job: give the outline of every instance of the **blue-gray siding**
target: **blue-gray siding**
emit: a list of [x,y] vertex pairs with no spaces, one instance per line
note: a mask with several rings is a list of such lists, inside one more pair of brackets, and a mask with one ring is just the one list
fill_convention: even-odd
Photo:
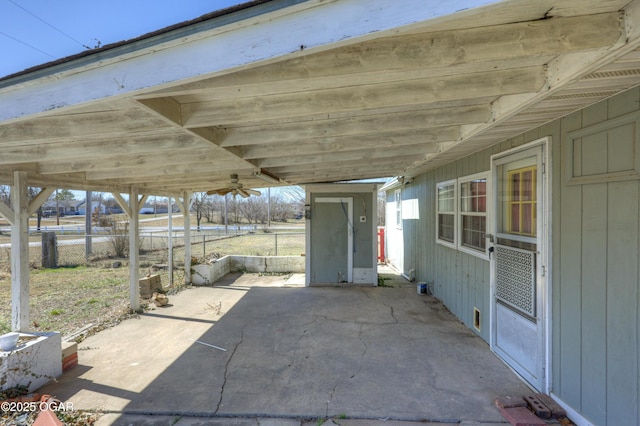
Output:
[[[576,160],[576,150],[567,149],[571,133],[603,123],[613,123],[640,110],[640,89],[636,88],[522,135],[418,177],[401,191],[403,200],[418,198],[420,218],[403,221],[404,259],[403,273],[415,268],[417,281],[434,281],[434,294],[473,331],[473,308],[481,311],[480,336],[489,342],[490,299],[489,262],[435,243],[435,186],[438,182],[490,170],[490,155],[551,135],[552,223],[552,376],[551,391],[586,418],[598,425],[623,425],[640,424],[640,325],[640,272],[640,181],[636,178],[612,180],[607,172],[629,168],[638,157],[638,125],[624,125],[580,138],[580,158]],[[574,174],[602,174],[589,181],[570,181],[568,163],[575,161]],[[388,200],[393,202],[393,191],[389,191]]]

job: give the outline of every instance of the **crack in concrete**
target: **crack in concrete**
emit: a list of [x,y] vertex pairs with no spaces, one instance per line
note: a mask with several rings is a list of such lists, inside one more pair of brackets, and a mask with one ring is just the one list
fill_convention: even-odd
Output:
[[229,356],[225,365],[224,373],[224,377],[220,392],[220,397],[215,410],[213,414],[218,414],[218,412],[221,408],[224,394],[224,392],[228,377],[228,371],[230,363],[236,352],[239,346],[243,343],[244,337],[244,329],[250,324],[246,323],[242,328],[240,334],[240,339],[233,349]]
[[362,370],[362,366],[364,362],[364,359],[368,349],[368,346],[362,337],[363,325],[365,324],[360,324],[360,330],[359,328],[358,338],[363,346],[364,346],[364,349],[361,355],[361,359],[358,368],[357,372],[353,374],[350,378],[351,379],[355,378],[361,371]]
[[389,309],[391,318],[393,319],[393,322],[385,323],[386,324],[399,324],[399,322],[395,315],[394,309],[392,305],[389,305],[385,303],[381,300],[377,298],[371,297],[371,295],[367,292],[365,288],[360,288],[360,289],[365,295],[365,296],[371,300],[375,301]]
[[[361,356],[357,371],[349,377],[349,381],[353,379],[362,371],[362,367],[364,362],[364,359],[368,349],[368,346],[362,337],[363,327],[363,322],[359,326],[358,338],[364,348]],[[332,401],[336,391],[338,387],[342,382],[340,381],[334,385],[332,390],[329,395],[328,399],[326,403],[325,417],[329,418],[329,406]]]

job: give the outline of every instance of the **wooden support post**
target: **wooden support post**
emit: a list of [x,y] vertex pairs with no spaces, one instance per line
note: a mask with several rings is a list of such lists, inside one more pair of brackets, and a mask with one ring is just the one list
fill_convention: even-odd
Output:
[[[85,204],[85,258],[88,262],[90,256],[92,252],[92,219],[93,215],[92,200],[92,191],[86,191]],[[98,205],[98,210],[102,209],[101,202]]]
[[27,184],[27,172],[15,171],[14,176],[14,184],[11,190],[11,199],[13,214],[11,234],[11,253],[12,307],[12,331],[29,332],[30,317],[29,312],[29,266],[28,213]]
[[173,225],[172,221],[173,217],[173,197],[168,197],[168,263],[169,285],[173,285]]
[[190,217],[190,213],[191,201],[192,193],[188,192],[184,192],[183,197],[183,208],[184,226],[184,230],[185,274],[185,283],[190,285],[191,281],[191,247],[190,230],[191,226]]
[[139,295],[139,255],[138,251],[139,235],[139,219],[138,196],[138,189],[132,186],[129,196],[129,206],[130,210],[129,223],[129,250],[130,288],[130,305],[132,310],[136,311],[140,308]]

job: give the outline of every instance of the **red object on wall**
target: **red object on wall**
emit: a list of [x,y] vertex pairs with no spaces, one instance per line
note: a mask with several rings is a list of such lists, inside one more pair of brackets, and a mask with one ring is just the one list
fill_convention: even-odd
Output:
[[384,263],[385,261],[385,229],[383,228],[378,228],[378,233],[377,231],[378,239],[378,254],[377,258],[379,263]]

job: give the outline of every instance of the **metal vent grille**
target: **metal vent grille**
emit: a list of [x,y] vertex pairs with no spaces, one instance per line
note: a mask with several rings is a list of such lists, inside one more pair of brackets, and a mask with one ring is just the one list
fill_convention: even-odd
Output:
[[503,302],[535,318],[535,252],[500,245],[496,245],[495,249],[496,259],[496,297]]
[[595,72],[581,78],[586,79],[584,80],[591,79],[614,78],[628,77],[632,77],[640,75],[640,69],[635,68],[633,69],[615,70],[607,71],[603,71]]
[[582,99],[589,98],[603,98],[612,96],[618,92],[612,91],[601,91],[599,92],[573,93],[571,94],[560,94],[553,96],[548,97],[545,101],[564,100]]

